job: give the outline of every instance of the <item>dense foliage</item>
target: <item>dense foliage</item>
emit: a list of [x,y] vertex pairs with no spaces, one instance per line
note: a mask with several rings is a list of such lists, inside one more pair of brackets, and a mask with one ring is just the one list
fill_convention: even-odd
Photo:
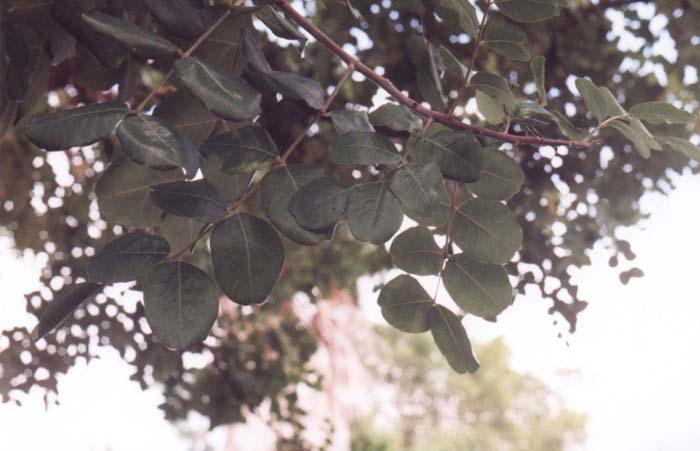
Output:
[[[640,220],[636,201],[646,189],[668,185],[668,169],[681,170],[700,150],[688,140],[695,129],[697,81],[685,88],[686,66],[698,66],[693,24],[700,14],[697,3],[658,2],[653,5],[667,18],[677,55],[669,60],[657,55],[643,10],[621,5],[632,33],[645,43],[638,49],[622,50],[606,39],[608,5],[550,0],[488,0],[475,5],[465,0],[309,2],[304,9],[311,21],[284,0],[248,3],[177,1],[16,0],[2,4],[0,76],[1,95],[0,220],[12,233],[16,247],[46,254],[45,290],[29,296],[28,310],[40,318],[33,341],[24,328],[5,332],[1,395],[36,385],[55,389],[55,373],[67,371],[76,356],[91,356],[96,345],[113,345],[138,369],[134,377],[145,385],[155,380],[165,383],[168,414],[175,419],[193,408],[210,416],[214,425],[241,419],[241,409],[273,398],[277,415],[296,422],[294,384],[317,384],[305,365],[315,346],[313,337],[285,302],[299,291],[314,299],[334,288],[352,288],[357,276],[395,266],[408,273],[389,281],[378,296],[383,315],[392,326],[410,333],[429,332],[454,371],[473,372],[480,367],[454,305],[439,305],[412,275],[436,275],[461,311],[492,321],[513,302],[512,279],[521,293],[529,283],[539,285],[574,330],[578,313],[586,307],[571,282],[568,267],[586,265],[585,250],[602,237],[612,250],[611,265],[634,255],[628,244],[615,238],[615,228]],[[202,351],[213,361],[204,371],[184,367],[180,353],[163,348]],[[59,152],[70,162],[70,182],[58,180],[47,161]],[[116,302],[123,290],[143,292],[143,303]],[[388,94],[390,102],[370,110],[378,86]],[[219,305],[221,294],[246,308]],[[396,236],[406,216],[417,224]],[[35,379],[38,368],[49,368],[50,378]],[[133,288],[109,285],[137,280]],[[388,256],[382,245],[394,237]],[[664,74],[664,87],[654,76]],[[581,98],[568,94],[574,86]]]

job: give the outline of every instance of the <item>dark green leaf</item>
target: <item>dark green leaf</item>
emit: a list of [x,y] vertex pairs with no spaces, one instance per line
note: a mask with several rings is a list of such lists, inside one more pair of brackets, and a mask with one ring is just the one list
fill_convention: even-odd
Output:
[[171,214],[178,216],[192,218],[205,223],[211,223],[222,219],[226,210],[226,204],[216,189],[206,180],[198,180],[191,182],[180,181],[156,185],[152,187],[151,198],[156,205]]
[[[404,165],[392,173],[390,180],[390,188],[400,201],[405,213],[418,222],[427,225],[443,225],[433,223],[429,220],[437,218],[439,223],[445,207],[440,203],[448,198],[444,187],[442,175],[438,166],[434,163],[423,164],[413,162]],[[428,219],[427,224],[423,219]],[[445,215],[444,220],[448,220]]]
[[191,2],[187,0],[144,0],[152,14],[168,33],[184,38],[195,38],[202,34],[205,30],[205,26],[200,11],[192,6]]
[[155,335],[163,345],[171,349],[183,350],[201,342],[206,338],[218,315],[219,293],[214,283],[206,272],[188,263],[178,261],[160,263],[147,274],[144,284],[144,301],[146,318]]
[[243,213],[239,213],[216,225],[212,234],[210,245],[215,277],[224,294],[237,303],[244,305],[259,304],[264,302],[274,287],[280,275],[284,262],[285,255],[281,241],[273,227],[262,219]]
[[470,191],[480,197],[498,200],[508,200],[519,191],[525,180],[524,174],[518,163],[503,152],[496,149],[485,149],[484,154],[484,164],[481,170],[479,180],[469,184],[467,186]]
[[512,303],[513,297],[513,291],[505,269],[499,265],[478,263],[471,260],[464,255],[460,255],[449,261],[446,266],[443,276],[445,288],[457,305],[466,312],[484,318],[491,319],[496,317]]
[[400,105],[388,103],[382,106],[370,114],[370,121],[375,127],[386,128],[391,130],[400,132],[402,131],[413,132],[422,130],[423,125],[421,118],[404,105]]
[[225,202],[232,202],[239,199],[250,185],[253,173],[234,174],[226,173],[221,170],[221,163],[215,156],[203,161],[201,169],[205,179],[215,187]]
[[443,92],[442,83],[439,74],[437,56],[433,46],[429,44],[423,53],[420,61],[416,68],[416,81],[420,92],[423,98],[435,108],[442,109],[446,106],[446,99]]
[[575,83],[578,90],[586,106],[597,120],[601,123],[608,115],[608,98],[595,84],[588,80],[583,78],[578,78]]
[[418,275],[427,275],[438,274],[442,267],[444,259],[442,251],[435,242],[433,235],[430,230],[424,227],[415,227],[406,230],[397,236],[393,241],[390,250],[393,262],[397,267],[407,272]]
[[522,243],[522,230],[510,211],[505,205],[498,201],[476,198],[468,201],[459,208],[456,212],[452,230],[452,236],[455,242],[463,251],[466,256],[476,261],[486,263],[503,264],[509,261],[520,248]]
[[302,51],[306,44],[307,38],[291,23],[281,14],[276,11],[270,6],[266,6],[256,12],[256,16],[269,28],[272,33],[281,38],[298,41]]
[[104,286],[88,282],[65,286],[57,293],[54,299],[45,306],[40,316],[38,324],[32,333],[35,340],[42,338],[56,327],[76,309],[81,304],[86,300],[99,292]]
[[434,135],[419,138],[414,154],[417,160],[425,163],[434,162],[439,166],[444,176],[453,180],[464,182],[472,182],[478,180],[480,170],[483,165],[483,149],[471,131],[458,132],[447,130]]
[[193,57],[179,59],[174,65],[175,73],[193,95],[197,98],[214,114],[224,119],[232,121],[241,121],[253,118],[262,112],[260,105],[261,95],[256,91],[244,80],[237,76],[228,74]]
[[184,137],[194,145],[198,147],[209,137],[218,122],[218,118],[213,115],[195,98],[185,89],[180,89],[166,96],[156,108],[154,112],[154,116],[158,117],[175,127]]
[[514,21],[525,23],[530,23],[542,21],[559,15],[559,6],[557,0],[496,0],[496,4],[502,13]]
[[343,109],[335,110],[330,113],[334,129],[338,134],[342,134],[354,131],[357,132],[374,132],[374,128],[370,122],[366,111],[358,111]]
[[441,45],[439,54],[443,61],[445,68],[446,73],[450,76],[458,80],[462,80],[466,75],[467,69],[454,55],[450,50]]
[[[439,7],[445,8],[450,13],[454,14],[459,18],[459,22],[462,30],[471,36],[476,37],[479,27],[479,22],[477,17],[475,8],[469,0],[440,0]],[[439,10],[437,10],[443,14],[445,13]]]
[[261,191],[261,202],[266,214],[274,226],[283,234],[295,242],[306,245],[313,245],[330,238],[333,232],[332,226],[325,232],[314,233],[301,228],[289,210],[290,201],[294,194],[309,182],[324,176],[323,169],[299,165],[286,165],[265,175],[262,182]]
[[163,120],[152,116],[137,115],[123,120],[117,128],[117,134],[124,154],[134,162],[156,170],[168,170],[180,167],[184,167],[189,178],[193,178],[199,167],[199,153],[180,133]]
[[483,46],[495,52],[500,54],[513,61],[527,62],[530,61],[530,55],[528,50],[522,45],[526,40],[526,33],[519,27],[502,20],[490,20],[487,25],[484,33],[483,42]]
[[27,131],[27,138],[39,147],[49,150],[58,150],[87,145],[108,137],[119,121],[123,119],[128,112],[128,106],[122,102],[104,102],[57,112],[39,115],[29,124]]
[[629,112],[640,119],[653,124],[661,124],[665,123],[678,124],[684,124],[696,120],[695,116],[683,110],[681,110],[668,103],[652,101],[638,104],[631,107]]
[[533,75],[537,92],[539,99],[539,104],[542,106],[546,106],[547,102],[547,92],[545,84],[545,58],[542,56],[537,56],[532,59],[531,64],[531,68]]
[[[242,37],[241,28],[250,27],[250,21],[233,14],[225,18],[205,39],[192,55],[207,64],[225,72],[240,75],[245,67],[245,59],[238,40]],[[218,7],[202,9],[202,14],[205,26],[209,27],[219,20],[224,10]]]
[[112,163],[101,176],[95,187],[95,191],[101,215],[107,221],[128,226],[145,228],[156,225],[162,212],[150,199],[150,189],[152,185],[183,179],[181,170],[165,171],[152,170],[125,160],[116,163]]
[[346,218],[349,195],[356,187],[330,177],[324,177],[314,180],[301,187],[292,197],[289,203],[289,210],[300,226],[306,230],[319,231],[326,231],[340,221]]
[[402,331],[412,333],[419,333],[429,331],[429,318],[432,308],[432,299],[415,278],[407,275],[400,275],[384,286],[379,296],[378,301],[382,315],[390,325]]
[[243,49],[249,68],[251,68],[253,72],[262,73],[264,74],[273,71],[266,59],[258,40],[250,29],[246,28],[244,32]]
[[277,71],[272,71],[263,75],[264,80],[269,83],[272,89],[284,96],[294,100],[299,100],[304,102],[310,107],[317,110],[323,110],[325,101],[325,92],[319,83],[315,80],[292,73]]
[[676,151],[680,152],[684,154],[689,158],[700,162],[700,147],[686,140],[680,138],[668,136],[657,136],[656,139],[661,143],[667,146]]
[[205,159],[214,159],[220,162],[220,167],[222,171],[236,174],[247,173],[264,168],[279,157],[279,150],[267,131],[258,125],[249,125],[218,134],[207,140],[200,150]]
[[180,49],[172,43],[159,35],[132,23],[122,19],[99,12],[94,12],[89,15],[83,14],[82,19],[86,25],[98,32],[112,37],[137,53],[146,58],[166,58],[174,56],[180,53]]
[[381,244],[389,240],[400,228],[403,218],[401,206],[389,189],[389,182],[386,180],[358,186],[348,197],[347,221],[351,232],[358,241],[368,241],[374,244]]
[[506,117],[505,106],[502,102],[480,91],[477,91],[475,97],[477,103],[477,107],[479,111],[485,118],[489,124],[497,125],[502,123]]
[[633,128],[629,125],[619,120],[616,120],[609,123],[609,126],[617,130],[626,138],[633,143],[639,154],[644,158],[649,158],[651,155],[651,150],[646,141],[642,132]]
[[109,284],[119,282],[126,282],[142,278],[150,269],[161,261],[170,253],[171,249],[167,241],[160,237],[148,234],[140,231],[136,231],[122,236],[110,242],[93,257],[89,261],[87,268],[90,280],[100,283]]
[[119,67],[127,55],[126,48],[118,42],[111,38],[91,28],[84,23],[81,16],[83,12],[75,0],[54,0],[51,11],[51,17],[57,22],[72,36],[83,45],[104,65],[111,68],[115,68]]
[[430,318],[430,329],[434,340],[439,350],[446,358],[451,367],[458,373],[473,373],[477,371],[480,365],[473,352],[470,341],[460,320],[453,312],[443,306],[437,305],[431,313]]
[[606,108],[607,116],[615,116],[622,115],[626,114],[626,112],[619,103],[615,97],[610,90],[606,87],[600,87],[599,90],[605,99],[606,103]]
[[470,84],[473,88],[503,103],[508,111],[514,111],[516,104],[515,99],[507,81],[500,76],[489,72],[481,71],[471,77]]
[[329,149],[329,158],[333,161],[339,164],[356,164],[361,165],[384,164],[391,165],[400,162],[400,156],[393,143],[387,138],[375,132],[368,132],[354,131],[348,133],[337,135],[332,142]]
[[191,218],[181,217],[169,214],[165,214],[158,230],[159,234],[168,241],[173,253],[177,254],[189,246],[198,236],[204,225],[200,222]]

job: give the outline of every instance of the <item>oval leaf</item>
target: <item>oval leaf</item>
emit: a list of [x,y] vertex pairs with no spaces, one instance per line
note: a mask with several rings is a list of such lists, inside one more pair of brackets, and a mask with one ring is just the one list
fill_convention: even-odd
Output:
[[193,57],[179,59],[174,66],[175,73],[191,93],[203,103],[210,112],[224,119],[232,121],[241,121],[253,118],[262,112],[260,105],[261,95],[244,80],[237,76],[228,74]]
[[157,224],[162,212],[150,199],[150,189],[153,185],[182,179],[183,175],[180,170],[168,171],[151,170],[143,166],[137,165],[127,160],[111,164],[101,176],[95,187],[95,191],[101,215],[107,221],[133,227],[149,227]]
[[122,236],[110,242],[91,259],[86,268],[91,281],[107,284],[132,281],[140,278],[169,254],[171,250],[167,241],[160,237],[137,231]]
[[249,125],[218,134],[205,142],[201,149],[202,154],[206,160],[213,158],[220,162],[220,167],[222,171],[236,174],[247,173],[264,168],[279,157],[279,150],[267,131],[258,125]]
[[495,2],[501,12],[514,21],[525,23],[530,23],[542,21],[559,15],[559,6],[557,0],[496,0]]
[[584,101],[585,105],[597,120],[601,123],[608,115],[608,97],[595,84],[588,80],[583,78],[578,78],[575,83],[576,87]]
[[144,0],[152,14],[168,33],[187,39],[195,38],[202,34],[205,30],[204,23],[200,11],[192,6],[191,2],[187,0]]
[[391,141],[382,135],[373,132],[357,131],[352,131],[344,134],[336,135],[329,148],[329,158],[333,161],[339,164],[356,164],[361,165],[384,164],[390,165],[400,162],[400,155]]
[[193,178],[199,167],[199,153],[180,133],[164,121],[152,116],[139,115],[128,118],[121,122],[117,130],[117,135],[124,153],[128,158],[134,162],[156,170],[168,170],[180,167],[184,167],[189,178]]
[[27,138],[37,146],[47,150],[59,150],[91,144],[109,136],[120,120],[124,118],[128,112],[128,106],[122,102],[104,102],[57,112],[40,115],[33,119],[27,129]]
[[188,263],[177,261],[162,263],[153,268],[146,276],[143,291],[146,317],[151,328],[162,344],[171,349],[183,350],[203,341],[207,336],[218,315],[219,293],[214,283],[206,272]]
[[334,129],[338,134],[342,134],[355,131],[356,132],[374,132],[374,128],[370,122],[366,111],[356,111],[344,109],[339,109],[331,112],[330,114]]
[[426,332],[429,328],[429,316],[431,312],[433,303],[429,295],[415,278],[407,275],[400,275],[383,287],[378,299],[378,303],[381,308],[382,315],[390,325],[404,332],[415,333]]
[[516,106],[515,98],[506,80],[500,76],[489,72],[481,71],[471,77],[470,84],[473,88],[503,103],[508,111],[514,111]]
[[423,126],[421,118],[414,113],[406,106],[397,104],[387,103],[371,113],[369,117],[372,124],[377,127],[386,128],[393,131],[401,132],[403,131],[408,132],[421,131]]
[[438,304],[431,313],[430,318],[430,329],[437,347],[447,360],[450,366],[458,373],[473,373],[477,371],[480,365],[473,352],[472,347],[466,332],[459,318],[450,310]]
[[197,180],[192,182],[178,181],[153,186],[150,195],[153,202],[168,213],[178,216],[192,218],[205,223],[211,223],[222,219],[226,210],[226,204],[219,192],[207,180]]
[[314,245],[331,238],[333,231],[332,225],[326,232],[311,232],[301,228],[289,210],[290,200],[297,191],[313,180],[323,177],[324,173],[323,169],[298,165],[287,165],[270,172],[263,179],[261,189],[261,202],[266,214],[274,226],[283,234],[295,242],[306,245]]
[[470,191],[480,197],[498,200],[505,200],[510,199],[513,195],[519,191],[525,179],[524,173],[517,162],[503,152],[496,149],[485,149],[484,154],[484,164],[480,172],[480,177],[478,181],[467,185]]
[[456,212],[452,230],[452,236],[455,242],[463,251],[465,255],[474,260],[485,263],[503,264],[509,261],[520,248],[522,243],[522,230],[506,205],[498,201],[476,198],[468,201],[459,208]]
[[32,333],[35,340],[40,339],[55,328],[77,308],[81,304],[86,300],[99,292],[104,287],[98,284],[86,282],[67,286],[63,288],[58,292],[53,300],[46,305],[41,314],[38,324]]
[[244,305],[259,304],[264,302],[274,287],[281,273],[285,256],[283,247],[277,232],[265,220],[243,213],[239,213],[216,225],[212,234],[210,245],[215,277],[224,294],[237,303]]
[[442,202],[447,202],[447,197],[440,168],[434,163],[424,164],[411,162],[401,167],[392,173],[390,177],[390,188],[399,200],[405,213],[413,219],[422,224],[438,226],[447,221],[448,212]]
[[684,124],[692,121],[697,118],[686,111],[679,109],[668,103],[652,101],[638,104],[631,107],[629,112],[640,119],[653,124],[661,124],[665,123],[676,124]]
[[430,230],[424,227],[415,227],[406,230],[399,235],[393,240],[390,251],[394,264],[399,268],[407,272],[418,275],[427,275],[438,274],[442,268],[444,259],[442,251],[435,242],[433,235]]
[[166,213],[158,229],[159,234],[168,241],[173,253],[178,253],[186,249],[199,235],[203,227],[202,223],[191,218],[180,217]]
[[475,262],[465,256],[461,255],[447,263],[443,276],[446,290],[458,306],[467,313],[470,313],[483,318],[491,319],[496,317],[512,303],[513,297],[513,291],[505,269],[501,265],[486,264]]
[[184,167],[188,177],[193,178],[199,168],[199,152],[175,130],[163,120],[152,116],[142,116],[133,116],[122,121],[117,128],[117,137],[125,155],[132,161],[150,168],[163,171],[180,167]]
[[390,191],[388,185],[388,181],[385,181],[361,185],[350,194],[348,201],[347,219],[350,230],[354,237],[360,241],[368,241],[374,244],[381,244],[389,240],[400,228],[403,218],[401,207],[398,201]]
[[483,165],[483,149],[471,131],[457,132],[446,130],[433,135],[419,138],[417,145],[413,151],[418,161],[426,163],[434,162],[438,165],[445,177],[462,182],[472,182],[478,180],[480,170]]
[[308,183],[298,190],[292,197],[289,204],[289,210],[299,225],[306,230],[319,231],[327,230],[346,217],[349,195],[356,188],[331,177],[322,177]]
[[325,102],[325,93],[320,84],[316,81],[296,74],[277,71],[272,71],[263,75],[264,80],[268,82],[272,88],[274,90],[283,96],[291,99],[303,101],[310,107],[317,110],[323,110]]
[[125,20],[99,12],[94,12],[89,15],[82,14],[82,19],[86,25],[98,32],[112,37],[137,53],[146,58],[165,58],[174,56],[182,52],[178,47],[166,39],[152,32]]

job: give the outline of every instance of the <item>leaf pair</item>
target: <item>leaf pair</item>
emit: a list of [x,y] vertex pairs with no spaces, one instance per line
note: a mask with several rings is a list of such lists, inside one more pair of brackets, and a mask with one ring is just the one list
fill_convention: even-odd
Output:
[[391,281],[383,288],[378,301],[384,318],[393,326],[403,331],[411,333],[420,333],[430,330],[436,344],[454,370],[460,373],[468,372],[473,373],[479,368],[479,363],[473,353],[470,341],[460,319],[448,309],[439,305],[434,305],[430,297],[416,279],[406,275],[401,275]]

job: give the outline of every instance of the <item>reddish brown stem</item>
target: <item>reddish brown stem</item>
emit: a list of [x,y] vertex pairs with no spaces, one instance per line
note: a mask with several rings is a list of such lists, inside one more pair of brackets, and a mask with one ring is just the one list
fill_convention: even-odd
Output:
[[389,80],[383,77],[361,62],[346,52],[332,39],[296,10],[285,0],[274,0],[275,4],[285,11],[289,17],[348,65],[354,65],[355,69],[386,91],[400,103],[412,109],[421,116],[443,124],[453,129],[469,130],[480,135],[496,139],[500,141],[520,144],[562,146],[578,148],[593,148],[600,144],[599,140],[585,141],[561,140],[535,136],[514,135],[484,128],[463,122],[451,115],[433,110],[422,105],[418,102],[404,94]]

